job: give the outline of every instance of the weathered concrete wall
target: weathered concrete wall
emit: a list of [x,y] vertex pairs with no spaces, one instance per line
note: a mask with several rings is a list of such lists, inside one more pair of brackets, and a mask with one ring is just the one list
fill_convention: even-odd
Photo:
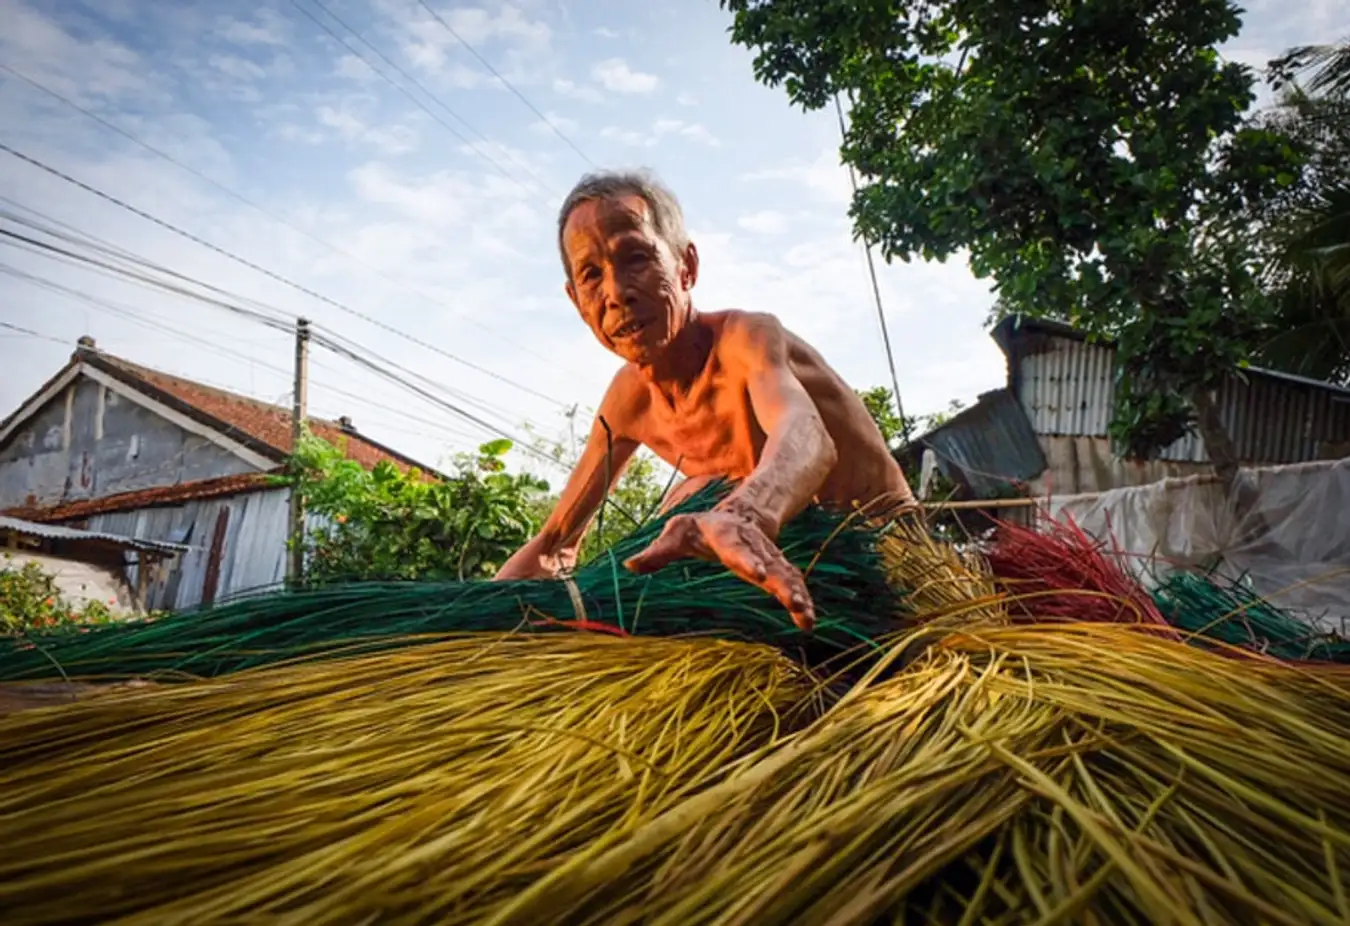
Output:
[[194,435],[93,381],[81,377],[0,445],[0,509],[29,504],[57,504],[197,480],[256,471],[252,465],[201,437]]

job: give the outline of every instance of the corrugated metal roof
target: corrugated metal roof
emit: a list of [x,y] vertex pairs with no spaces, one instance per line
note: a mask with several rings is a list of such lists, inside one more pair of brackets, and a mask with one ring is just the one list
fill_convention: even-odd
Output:
[[0,515],[0,531],[6,531],[25,536],[53,540],[84,541],[100,541],[133,550],[166,554],[186,552],[190,548],[182,544],[164,541],[143,539],[95,530],[82,530],[55,524],[47,524],[32,522]]
[[[1020,329],[1001,324],[996,336],[1009,358],[1010,381],[1037,435],[1107,437],[1114,402],[1114,347],[1107,342],[1087,343],[1078,332],[1054,323],[1026,322]],[[1263,370],[1248,370],[1225,381],[1218,392],[1218,408],[1241,462],[1257,464],[1287,464],[1317,459],[1321,444],[1350,441],[1350,389]],[[1161,451],[1160,459],[1183,462],[1209,462],[1201,437],[1193,433]]]
[[931,448],[937,457],[939,468],[947,478],[965,482],[976,496],[984,498],[1003,494],[1038,475],[1045,469],[1046,461],[1030,422],[1014,395],[1006,388],[984,394],[974,406],[959,413],[946,423],[918,438],[915,443]]

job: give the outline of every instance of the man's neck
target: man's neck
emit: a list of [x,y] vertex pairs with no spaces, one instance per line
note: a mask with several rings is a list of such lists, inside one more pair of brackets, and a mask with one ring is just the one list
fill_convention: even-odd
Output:
[[705,367],[712,348],[713,339],[711,330],[702,323],[698,313],[691,305],[678,332],[666,346],[654,363],[639,368],[643,375],[663,396],[672,401],[688,392]]

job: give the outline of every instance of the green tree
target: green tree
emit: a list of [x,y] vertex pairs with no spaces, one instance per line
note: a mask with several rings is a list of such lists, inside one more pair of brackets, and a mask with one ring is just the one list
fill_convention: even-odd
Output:
[[734,14],[732,40],[756,51],[755,74],[766,85],[783,86],[792,102],[816,110],[845,94],[852,114],[841,156],[863,179],[850,210],[858,233],[879,244],[886,258],[943,260],[966,251],[974,274],[993,280],[1001,306],[1021,314],[1063,316],[1093,335],[1114,337],[1118,346],[1114,437],[1127,456],[1148,458],[1198,424],[1219,473],[1230,485],[1238,464],[1211,397],[1216,385],[1247,361],[1268,307],[1246,214],[1297,179],[1302,155],[1283,134],[1244,122],[1254,79],[1250,68],[1221,60],[1216,46],[1239,32],[1239,10],[1224,0],[721,0]]
[[[584,538],[579,555],[579,562],[587,562],[629,534],[657,512],[668,487],[672,484],[674,474],[653,454],[645,448],[640,448],[630,461],[606,500],[604,508],[591,523]],[[556,461],[560,468],[570,471],[577,460],[571,448],[559,440],[542,437],[526,426],[525,430],[531,435],[536,453]],[[538,513],[541,524],[557,503],[557,495],[551,495],[541,500]]]
[[880,431],[889,448],[896,449],[910,436],[904,420],[897,411],[892,389],[884,386],[878,386],[865,390],[855,390]]
[[[1266,283],[1274,301],[1274,315],[1256,356],[1260,364],[1319,379],[1350,383],[1350,166],[1350,43],[1294,49],[1270,64],[1272,82],[1281,95],[1279,103],[1259,116],[1260,121],[1298,140],[1309,157],[1300,182],[1288,189],[1265,215],[1251,216],[1253,223],[1265,229],[1263,240],[1269,250]],[[1312,73],[1305,85],[1297,78],[1308,71]]]
[[305,499],[306,510],[326,522],[308,533],[307,580],[316,583],[350,580],[390,580],[487,578],[540,527],[541,501],[549,486],[534,475],[509,473],[504,459],[512,443],[501,439],[481,446],[476,453],[457,455],[449,479],[440,480],[414,470],[404,473],[385,460],[368,470],[346,457],[341,448],[307,435],[295,453],[296,482]]

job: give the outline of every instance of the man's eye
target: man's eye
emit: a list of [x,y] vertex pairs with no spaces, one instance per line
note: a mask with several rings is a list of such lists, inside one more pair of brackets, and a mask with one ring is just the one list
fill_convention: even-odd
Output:
[[599,276],[599,272],[597,268],[593,267],[587,267],[582,270],[581,279],[586,282],[594,282]]

